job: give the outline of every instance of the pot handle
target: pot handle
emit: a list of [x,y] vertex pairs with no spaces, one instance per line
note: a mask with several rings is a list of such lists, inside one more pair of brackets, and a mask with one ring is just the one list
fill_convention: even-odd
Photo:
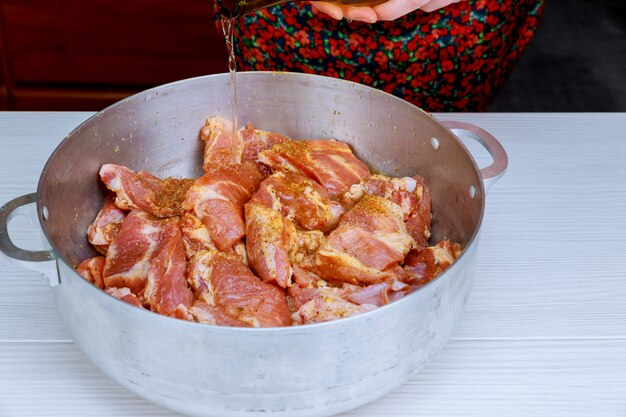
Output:
[[457,137],[462,137],[472,139],[484,146],[494,160],[492,164],[480,170],[486,190],[487,190],[502,177],[506,170],[508,165],[508,157],[506,152],[503,147],[497,139],[489,133],[481,128],[470,123],[454,121],[442,121],[441,123],[451,130]]
[[25,268],[40,272],[46,276],[52,286],[57,285],[59,281],[56,261],[56,257],[51,250],[31,251],[19,248],[11,241],[8,230],[8,224],[16,215],[23,215],[29,218],[33,224],[37,223],[27,211],[22,208],[37,201],[37,193],[31,193],[16,198],[10,201],[0,208],[0,252],[13,262]]

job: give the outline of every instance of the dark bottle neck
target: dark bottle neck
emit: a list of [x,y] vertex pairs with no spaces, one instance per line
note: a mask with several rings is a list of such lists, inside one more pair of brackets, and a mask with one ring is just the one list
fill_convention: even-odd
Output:
[[266,8],[272,6],[290,1],[291,0],[218,0],[219,14],[225,18],[234,18]]

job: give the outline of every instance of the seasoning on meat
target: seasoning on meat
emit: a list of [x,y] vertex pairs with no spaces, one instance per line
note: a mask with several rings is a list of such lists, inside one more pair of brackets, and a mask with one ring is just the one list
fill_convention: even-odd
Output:
[[107,188],[116,193],[117,197],[115,203],[118,207],[125,210],[140,209],[153,216],[164,218],[183,214],[182,203],[188,190],[193,183],[193,179],[181,179],[171,178],[161,179],[142,171],[136,173],[125,167],[112,164],[104,164],[100,171],[100,176]]
[[403,215],[401,207],[381,197],[366,195],[346,214],[336,229],[330,234],[327,242],[316,254],[316,265],[323,278],[334,281],[340,281],[356,284],[372,284],[381,282],[393,275],[389,268],[400,263],[414,244],[413,240],[407,232],[403,220]]
[[159,178],[142,171],[136,173],[122,165],[104,164],[99,176],[111,192],[87,233],[89,242],[103,255],[85,259],[77,267],[77,272],[89,282],[126,303],[174,318],[211,325],[238,327],[271,327],[309,324],[344,318],[364,313],[407,296],[442,273],[461,254],[461,246],[447,240],[428,247],[431,223],[431,196],[422,176],[394,178],[379,174],[371,175],[366,166],[356,158],[347,144],[332,140],[293,141],[281,135],[247,126],[236,132],[234,151],[232,145],[231,121],[215,117],[209,119],[199,135],[206,143],[204,154],[204,176],[194,179]]
[[97,256],[95,257],[86,259],[81,262],[76,268],[78,274],[97,287],[101,289],[105,288],[103,273],[105,265],[105,258],[101,256]]
[[237,133],[235,139],[236,143],[235,147],[237,154],[233,156],[233,147],[232,122],[219,116],[208,118],[205,125],[200,132],[200,138],[206,142],[204,154],[204,160],[203,167],[206,173],[217,166],[229,165],[234,161],[240,162],[245,161],[256,162],[258,157],[259,152],[270,148],[276,144],[284,142],[290,139],[276,133],[262,130],[249,126],[240,129]]
[[207,228],[214,244],[219,250],[229,253],[236,253],[236,247],[242,240],[245,235],[245,230],[243,206],[257,190],[263,177],[257,166],[249,161],[241,164],[217,167],[198,179],[188,191],[183,204],[184,209],[192,211],[200,218]]
[[196,254],[190,263],[188,273],[188,280],[197,297],[201,299],[210,306],[217,306],[230,316],[236,319],[254,327],[266,327],[287,326],[291,324],[289,308],[284,293],[274,285],[262,282],[251,271],[235,258],[224,253],[213,251],[207,251]]
[[314,180],[324,187],[331,198],[337,197],[349,190],[350,186],[358,183],[370,175],[368,168],[356,158],[347,144],[333,140],[312,140],[310,141],[291,141],[280,143],[259,154],[259,161],[274,169],[299,173]]
[[109,246],[117,235],[122,223],[126,216],[126,212],[118,208],[115,204],[115,193],[109,193],[106,198],[104,206],[98,214],[92,225],[88,229],[88,240],[101,254],[106,255]]
[[148,276],[152,259],[157,254],[169,224],[173,222],[178,222],[177,218],[167,219],[157,219],[140,210],[133,210],[126,218],[116,238],[110,246],[107,255],[103,274],[106,287],[127,287],[142,300],[144,290]]
[[251,201],[260,204],[277,211],[300,227],[309,230],[317,230],[328,231],[335,227],[343,214],[343,207],[338,202],[330,200],[325,189],[314,181],[298,173],[278,171],[263,181]]

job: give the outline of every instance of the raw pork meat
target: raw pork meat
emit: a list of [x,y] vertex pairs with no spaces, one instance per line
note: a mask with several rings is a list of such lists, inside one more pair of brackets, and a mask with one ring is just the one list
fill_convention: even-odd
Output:
[[142,171],[137,173],[123,166],[111,164],[106,164],[101,167],[100,176],[107,188],[117,194],[115,204],[120,208],[125,210],[140,209],[153,216],[162,218],[182,215],[183,211],[181,206],[187,191],[193,183],[193,179],[179,179],[173,178],[161,179]]
[[193,210],[196,216],[201,219],[207,228],[214,244],[220,251],[234,254],[236,245],[243,239],[245,232],[243,206],[257,190],[263,177],[256,165],[247,161],[241,164],[225,166],[214,169],[196,181],[187,193],[183,206],[187,210]]
[[187,277],[197,297],[210,306],[217,306],[230,316],[254,327],[265,327],[286,326],[291,324],[290,311],[284,294],[278,287],[261,281],[245,266],[235,258],[224,253],[212,251],[198,252],[190,262]]
[[106,287],[126,287],[142,299],[150,268],[151,261],[160,248],[164,233],[172,222],[176,226],[178,222],[177,218],[163,220],[154,218],[140,210],[133,210],[126,218],[116,238],[110,246],[108,251],[103,275]]
[[275,210],[300,227],[309,230],[317,230],[328,231],[335,227],[343,214],[343,207],[338,203],[329,199],[326,190],[314,181],[300,174],[289,172],[278,171],[263,181],[251,201]]
[[187,284],[186,276],[186,259],[183,238],[179,226],[176,222],[168,222],[164,231],[159,250],[151,261],[143,297],[146,303],[150,305],[152,311],[165,315],[173,315],[179,305],[190,307],[193,300],[193,295]]
[[333,140],[311,140],[309,141],[289,141],[278,144],[259,154],[259,161],[269,166],[275,170],[289,171],[299,173],[316,181],[325,188],[331,198],[337,197],[349,190],[350,186],[358,183],[370,175],[368,168],[354,156],[348,144]]
[[136,307],[143,308],[136,295],[131,292],[129,288],[122,288],[110,287],[105,290],[106,293],[118,299],[123,301]]
[[326,244],[316,254],[316,265],[322,277],[327,280],[348,282],[354,284],[370,284],[382,282],[395,274],[389,269],[401,262],[414,244],[413,240],[407,232],[403,220],[402,209],[398,205],[380,197],[370,195],[366,195],[345,215],[338,227],[330,234]]
[[453,263],[460,255],[462,251],[459,244],[444,240],[432,246],[419,250],[410,252],[407,256],[404,263],[404,281],[415,286],[422,286],[434,279]]
[[78,274],[97,287],[101,289],[105,289],[103,274],[104,269],[105,265],[105,258],[101,256],[90,258],[84,260],[76,267]]
[[200,132],[200,138],[206,142],[204,154],[204,161],[203,168],[208,173],[213,167],[227,165],[244,161],[256,162],[258,157],[259,152],[272,147],[273,145],[290,140],[287,137],[271,132],[256,129],[249,125],[239,130],[235,138],[236,143],[235,147],[237,153],[233,155],[232,137],[232,121],[217,116],[208,119],[205,125]]
[[99,252],[106,256],[109,246],[116,236],[122,223],[126,216],[126,212],[118,208],[115,204],[115,193],[109,193],[106,198],[104,206],[98,214],[92,225],[88,229],[88,240],[96,249]]

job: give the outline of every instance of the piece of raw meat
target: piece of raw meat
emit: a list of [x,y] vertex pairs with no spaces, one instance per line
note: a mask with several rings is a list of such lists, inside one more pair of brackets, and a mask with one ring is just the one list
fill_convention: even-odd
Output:
[[412,236],[416,243],[416,249],[427,247],[430,236],[431,220],[431,197],[430,192],[423,178],[419,176],[415,176],[416,184],[415,194],[418,196],[418,205],[417,210],[414,211],[405,222],[408,233]]
[[270,148],[274,145],[289,140],[287,137],[271,132],[256,129],[249,125],[239,130],[234,138],[235,142],[235,154],[233,154],[233,146],[232,123],[231,121],[218,116],[209,118],[200,133],[200,138],[206,142],[204,154],[204,162],[203,167],[206,173],[216,166],[222,166],[245,161],[256,162],[259,152]]
[[197,297],[209,305],[221,308],[225,313],[234,318],[249,324],[254,327],[267,327],[286,326],[291,324],[290,311],[283,291],[274,285],[263,282],[253,275],[251,271],[234,257],[220,252],[210,251],[204,251],[196,254],[189,263],[188,280]]
[[104,205],[98,214],[93,223],[88,229],[88,240],[96,249],[99,252],[106,256],[109,246],[116,236],[126,216],[126,212],[118,208],[115,204],[115,194],[110,192],[105,199]]
[[216,248],[212,241],[208,230],[202,221],[197,216],[187,211],[181,219],[180,225],[186,252],[187,258],[191,258],[196,252],[203,250],[216,250]]
[[136,295],[131,292],[129,288],[122,288],[110,287],[105,290],[106,293],[120,300],[139,308],[144,308],[139,301]]
[[277,144],[291,140],[287,137],[273,132],[257,129],[250,125],[247,126],[239,130],[239,134],[243,142],[243,148],[242,161],[252,161],[256,162],[258,159],[259,153],[272,147]]
[[370,284],[379,283],[395,276],[395,272],[391,271],[392,267],[401,262],[414,244],[413,240],[406,230],[403,220],[402,209],[396,204],[384,198],[371,195],[366,195],[344,216],[338,228],[331,232],[325,245],[320,248],[316,255],[315,263],[322,278],[331,281],[341,281],[353,284]]
[[182,203],[188,190],[194,182],[192,179],[180,179],[172,178],[160,179],[148,173],[141,171],[137,173],[123,166],[111,164],[104,164],[100,170],[100,176],[107,188],[117,194],[115,204],[120,208],[125,210],[140,209],[153,216],[162,218],[183,215]]
[[250,268],[265,282],[275,283],[285,289],[291,283],[292,268],[289,254],[291,234],[295,232],[295,227],[278,212],[256,203],[251,203],[246,205],[245,211],[246,215],[246,247]]
[[[231,164],[240,162],[243,149],[243,143],[240,136],[236,134],[233,139],[232,121],[217,116],[208,118],[200,133],[200,139],[206,142],[204,153],[204,160],[203,167],[206,171],[211,167]],[[233,148],[235,152],[233,155]]]
[[[325,237],[321,231],[300,231],[296,229],[295,225],[278,212],[257,203],[251,202],[246,205],[246,247],[250,268],[265,282],[274,283],[283,288],[291,286],[291,277],[293,270],[293,264],[308,263],[306,258],[311,256],[324,243]],[[309,263],[313,265],[314,261],[310,259]]]
[[110,246],[108,251],[103,275],[106,287],[127,287],[135,294],[142,299],[150,267],[150,262],[160,247],[164,232],[170,223],[178,224],[178,218],[166,219],[157,219],[140,210],[133,210],[127,216],[116,238]]
[[435,245],[424,248],[420,250],[413,250],[406,257],[403,268],[404,272],[404,276],[403,281],[414,286],[422,286],[434,279],[453,263],[460,255],[462,250],[459,244],[451,242],[447,240],[443,240]]
[[103,273],[105,265],[105,258],[101,256],[97,256],[95,257],[89,258],[82,261],[76,268],[78,274],[97,287],[104,290],[104,282]]
[[290,307],[293,311],[297,311],[300,307],[316,297],[326,292],[330,291],[339,296],[345,299],[351,294],[355,292],[360,291],[362,287],[346,283],[341,283],[340,286],[332,286],[313,272],[298,265],[294,265],[293,284],[288,289],[288,294],[287,298]]
[[225,313],[221,308],[214,306],[210,306],[203,301],[199,300],[196,300],[191,308],[188,309],[194,321],[200,323],[233,327],[250,327],[250,324],[236,319]]
[[207,228],[214,244],[221,251],[234,254],[236,245],[243,239],[245,232],[243,205],[249,200],[259,187],[263,176],[255,164],[247,162],[241,164],[218,167],[197,180],[187,193],[183,206],[187,210],[192,210],[198,218],[200,218]]
[[356,304],[366,304],[370,305],[381,306],[397,300],[411,293],[416,287],[411,286],[396,279],[390,281],[371,285],[351,291],[351,293],[346,295],[346,299]]
[[330,287],[320,289],[320,293],[312,299],[301,306],[292,316],[293,324],[305,324],[329,321],[349,317],[354,315],[361,314],[376,308],[376,306],[367,304],[358,305],[343,298],[339,295],[340,289]]
[[270,149],[259,153],[259,161],[271,167],[272,169],[299,173],[316,181],[325,188],[331,198],[337,197],[349,190],[352,185],[358,183],[370,175],[368,168],[354,156],[348,144],[333,140],[312,140],[310,141],[290,141],[277,144]]
[[423,248],[427,246],[430,235],[431,217],[431,199],[429,190],[421,176],[397,178],[393,178],[381,175],[373,175],[364,181],[351,187],[349,191],[341,196],[340,201],[346,210],[354,206],[364,195],[369,194],[385,198],[397,204],[402,208],[407,231],[413,238],[416,244],[416,248]]
[[315,230],[328,231],[335,227],[343,214],[343,207],[337,202],[330,200],[325,189],[314,181],[298,173],[279,171],[264,180],[261,184],[259,189],[253,197],[251,201],[275,210],[300,227],[307,230]]
[[190,307],[193,300],[193,295],[187,284],[186,275],[186,263],[185,248],[182,235],[179,226],[176,222],[168,222],[163,232],[162,241],[158,250],[151,261],[143,297],[146,303],[150,305],[151,311],[166,315],[173,315],[176,311],[178,306]]

